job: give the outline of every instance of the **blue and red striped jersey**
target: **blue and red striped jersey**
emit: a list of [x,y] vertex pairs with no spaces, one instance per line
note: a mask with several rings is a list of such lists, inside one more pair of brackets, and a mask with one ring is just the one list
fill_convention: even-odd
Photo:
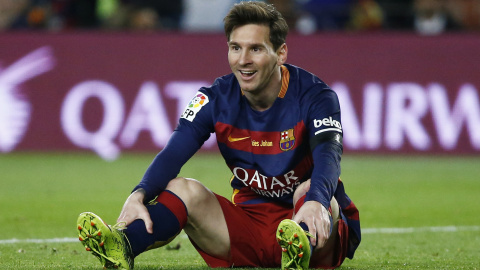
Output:
[[[136,189],[143,188],[149,198],[159,194],[166,186],[171,179],[175,178],[184,164],[198,150],[211,134],[215,132],[219,149],[227,165],[233,173],[231,184],[233,191],[232,202],[236,204],[250,204],[274,201],[293,205],[293,195],[297,185],[309,179],[313,179],[306,200],[318,200],[328,209],[331,200],[334,195],[342,209],[347,210],[345,218],[358,237],[351,238],[360,240],[360,229],[357,209],[345,193],[340,179],[340,160],[343,149],[341,144],[342,132],[340,106],[336,93],[316,76],[296,66],[286,64],[281,67],[282,77],[282,87],[273,105],[265,111],[257,111],[251,108],[234,75],[230,74],[216,79],[211,86],[201,88],[187,106],[180,118],[179,123],[167,145],[156,157]],[[352,256],[358,242],[352,250]]]
[[[270,200],[292,203],[292,197],[296,186],[312,176],[313,161],[309,139],[324,133],[342,133],[339,104],[336,94],[323,82],[312,74],[292,65],[283,65],[282,70],[282,87],[275,102],[268,110],[260,112],[252,109],[249,104],[233,74],[218,78],[212,86],[201,89],[187,107],[181,118],[177,131],[189,129],[204,138],[211,133],[215,132],[220,151],[233,174],[231,184],[234,189],[234,195],[232,199],[234,203],[257,203]],[[333,196],[333,190],[328,200]]]

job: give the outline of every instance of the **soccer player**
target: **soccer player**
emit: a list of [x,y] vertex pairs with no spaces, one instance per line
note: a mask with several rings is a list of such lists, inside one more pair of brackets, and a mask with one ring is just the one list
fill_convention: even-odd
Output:
[[[358,210],[346,194],[339,178],[342,149],[342,130],[339,101],[336,94],[316,76],[298,67],[286,63],[288,51],[285,41],[289,29],[281,14],[271,5],[260,2],[241,2],[233,7],[224,19],[228,46],[228,61],[233,73],[216,79],[211,86],[201,88],[185,109],[167,145],[154,159],[141,181],[126,200],[116,225],[108,226],[95,214],[88,212],[80,214],[78,221],[79,240],[106,267],[133,268],[134,257],[147,250],[165,245],[183,230],[209,267],[280,267],[284,269],[333,268],[340,266],[346,257],[351,258],[360,242],[360,227]],[[230,181],[234,191],[231,200],[215,194],[197,180],[177,176],[182,166],[187,162],[209,137],[211,133],[215,133],[220,151],[233,175]]]

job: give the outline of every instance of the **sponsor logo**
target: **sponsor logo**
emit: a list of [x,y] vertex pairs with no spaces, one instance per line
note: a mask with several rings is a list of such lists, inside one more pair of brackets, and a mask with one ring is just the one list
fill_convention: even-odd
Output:
[[321,120],[314,119],[313,122],[314,122],[314,126],[315,128],[319,128],[324,127],[316,132],[315,131],[315,135],[326,131],[336,131],[341,133],[342,131],[342,127],[340,122],[336,120],[332,119],[332,117],[327,117],[329,118],[324,118]]
[[236,142],[248,139],[250,138],[250,136],[237,138],[233,138],[230,134],[228,137],[228,141],[231,142]]
[[251,190],[260,195],[273,198],[274,197],[278,198],[286,195],[293,194],[295,190],[296,186],[300,184],[299,180],[300,178],[296,175],[294,170],[289,171],[283,175],[268,177],[262,174],[256,170],[249,170],[239,167],[235,167],[232,171],[235,177],[240,181],[246,186],[251,188]]
[[280,135],[281,136],[280,143],[280,148],[282,151],[286,151],[290,150],[294,147],[295,143],[294,129],[293,128],[281,132]]
[[21,85],[25,82],[33,78],[49,71],[54,68],[55,62],[51,47],[41,47],[18,60],[14,63],[7,67],[0,66],[0,152],[10,152],[21,142],[28,128],[32,109],[27,96],[22,91]]
[[204,106],[209,102],[208,96],[200,92],[197,92],[197,93],[193,99],[189,103],[181,116],[181,118],[183,118],[191,122],[195,119],[196,115],[201,109]]

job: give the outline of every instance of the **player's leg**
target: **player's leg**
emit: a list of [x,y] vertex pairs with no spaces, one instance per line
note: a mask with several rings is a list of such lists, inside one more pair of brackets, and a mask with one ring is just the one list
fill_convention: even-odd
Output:
[[171,181],[166,189],[174,193],[183,200],[188,210],[188,219],[184,229],[185,232],[202,251],[216,258],[225,259],[229,258],[230,244],[228,229],[222,209],[218,200],[212,191],[207,188],[197,180],[185,178],[178,178],[177,181]]
[[134,220],[127,228],[123,222],[112,226],[108,225],[96,215],[92,213],[82,213],[77,220],[80,241],[85,245],[86,249],[98,258],[105,268],[133,269],[133,259],[141,253],[152,248],[163,246],[172,240],[182,230],[186,223],[187,217],[187,210],[185,205],[179,197],[167,190],[163,192],[153,201],[146,205],[147,210],[153,223],[153,234],[147,232],[144,221],[140,219]]
[[298,224],[292,219],[303,204],[304,197],[310,186],[310,179],[298,186],[293,196],[294,210],[291,219],[286,219],[279,223],[276,234],[277,241],[281,247],[282,251],[281,268],[282,270],[297,269],[308,269],[309,267],[312,249],[309,239],[312,235],[308,233],[306,224],[302,223]]
[[175,238],[182,230],[186,223],[188,213],[185,205],[181,199],[173,193],[167,190],[160,193],[155,200],[146,205],[146,208],[152,221],[153,234],[148,233],[146,229],[144,221],[140,219],[134,221],[123,231],[130,242],[133,256],[137,256],[147,250],[163,246],[167,244]]
[[[340,209],[337,202],[335,198],[332,198],[329,209],[328,209],[331,214],[332,218],[331,223],[331,232],[330,236],[327,241],[323,247],[316,246],[313,250],[311,255],[310,264],[312,266],[316,266],[331,267],[335,265],[338,260],[337,255],[336,248],[338,241],[338,232],[339,220],[341,220]],[[294,214],[299,210],[305,199],[307,193],[310,187],[310,179],[299,186],[294,194],[293,202],[295,207]]]
[[[297,224],[292,220],[285,220],[280,223],[277,232],[277,238],[282,248],[282,269],[305,269],[309,266],[317,266],[332,267],[334,261],[338,261],[336,257],[335,248],[337,244],[337,240],[338,220],[340,219],[339,208],[334,197],[331,202],[331,206],[329,210],[332,216],[331,234],[325,245],[321,248],[317,246],[313,249],[310,245],[310,241],[306,238],[312,235],[307,232],[307,227],[304,223]],[[294,207],[294,216],[303,204],[307,193],[310,187],[310,179],[300,185],[296,190],[293,197]]]
[[[146,206],[153,223],[153,235],[147,232],[143,220],[135,220],[126,229],[113,226],[109,226],[93,213],[81,214],[78,220],[81,241],[86,246],[87,250],[92,251],[105,267],[117,267],[129,269],[133,267],[133,258],[147,250],[165,245],[172,240],[184,229],[193,241],[205,252],[217,258],[228,258],[230,245],[228,231],[221,207],[215,195],[198,181],[191,179],[177,178],[170,181],[166,190],[159,195],[156,200]],[[93,217],[95,225],[89,225]]]
[[149,234],[146,230],[143,220],[136,220],[124,231],[130,242],[135,257],[145,251],[163,246],[171,241],[184,229],[187,234],[203,251],[215,257],[224,258],[228,257],[229,245],[228,231],[220,205],[214,194],[201,183],[193,179],[180,178],[172,179],[167,186],[165,191],[160,194],[153,204],[148,205],[147,208],[153,223],[153,234]]

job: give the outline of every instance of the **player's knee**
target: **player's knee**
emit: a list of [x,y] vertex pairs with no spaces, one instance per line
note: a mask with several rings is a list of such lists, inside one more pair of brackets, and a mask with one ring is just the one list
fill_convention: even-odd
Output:
[[207,190],[205,186],[198,181],[194,179],[181,177],[176,178],[171,180],[168,184],[166,189],[178,196],[187,206],[193,201],[200,201]]
[[168,183],[166,189],[176,194],[178,193],[182,193],[187,194],[185,193],[190,193],[194,194],[195,193],[195,189],[197,185],[197,180],[182,177],[178,177],[173,179]]
[[175,193],[176,190],[186,189],[184,188],[187,187],[188,183],[186,178],[182,177],[178,177],[173,179],[167,184],[166,190],[168,190]]
[[340,208],[336,199],[333,197],[330,203],[331,212],[332,218],[333,223],[335,224],[337,223],[340,218],[341,220],[340,212]]
[[294,205],[296,204],[299,199],[303,197],[307,193],[310,188],[310,184],[311,180],[309,178],[308,180],[300,184],[296,189],[294,193],[293,199]]

